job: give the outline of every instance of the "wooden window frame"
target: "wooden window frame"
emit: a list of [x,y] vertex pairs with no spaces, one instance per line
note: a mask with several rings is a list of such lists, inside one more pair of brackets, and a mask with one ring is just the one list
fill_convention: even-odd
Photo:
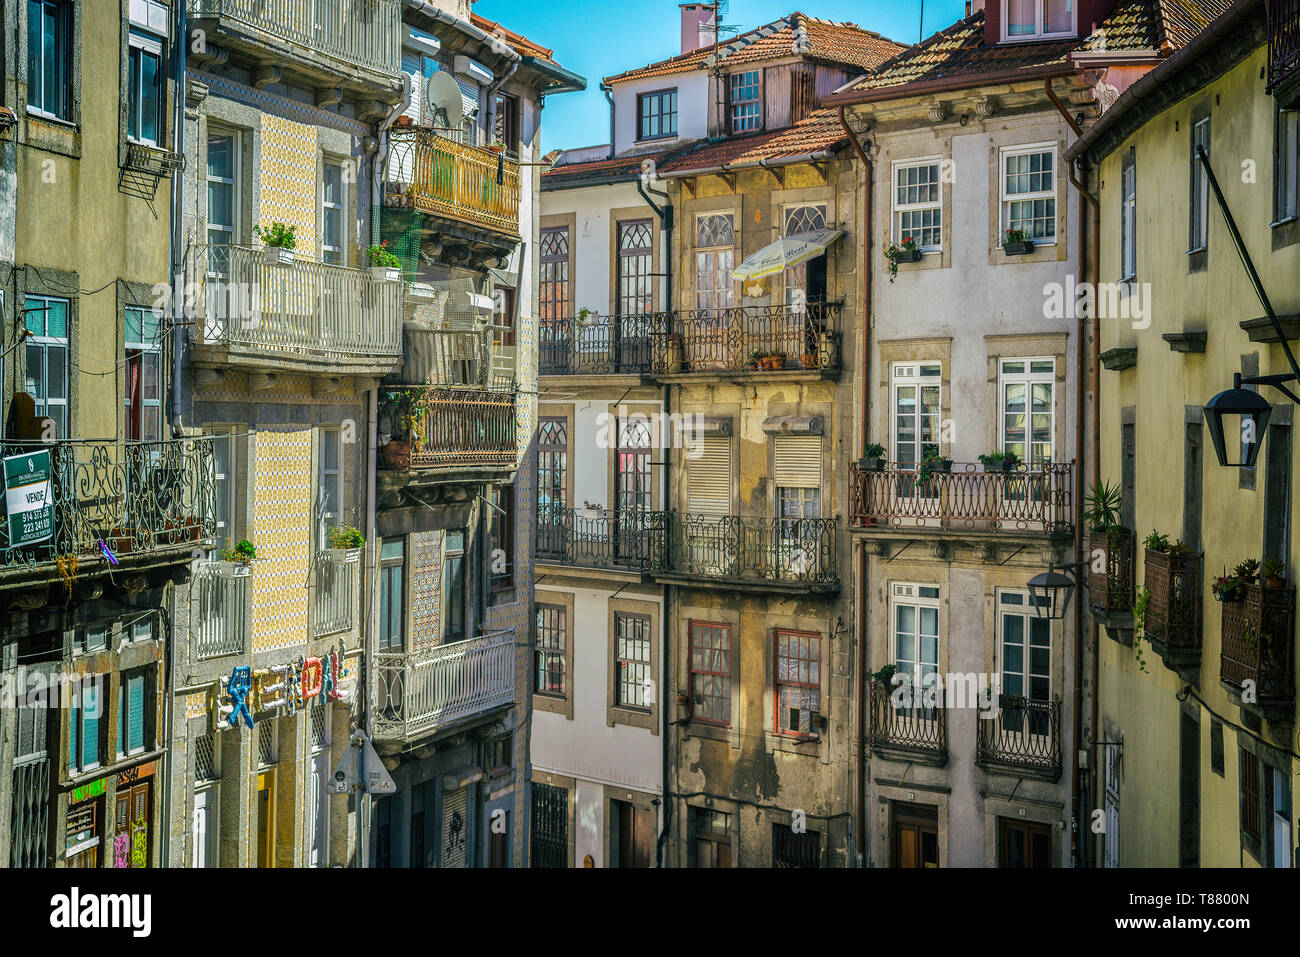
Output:
[[[763,127],[763,96],[762,69],[753,69],[727,74],[727,101],[728,121],[727,128],[731,135],[761,131]],[[754,97],[741,100],[736,98],[738,90],[747,89],[751,85],[747,80],[749,76],[753,78]],[[746,108],[743,115],[738,115],[737,110],[742,107]],[[751,114],[748,109],[752,106],[755,111]]]
[[[773,732],[779,735],[805,741],[818,740],[820,736],[814,719],[810,718],[812,731],[805,733],[787,727],[782,719],[781,692],[783,688],[811,689],[816,694],[817,708],[812,714],[820,717],[823,704],[822,677],[822,633],[785,628],[773,628],[772,633],[773,647]],[[816,639],[816,657],[807,659],[810,663],[815,662],[817,666],[817,681],[806,682],[780,679],[782,656],[780,648],[782,637]],[[786,659],[803,662],[803,658],[791,658],[787,654]]]
[[[689,678],[688,693],[690,697],[690,721],[717,727],[730,728],[732,724],[731,713],[734,695],[733,679],[734,675],[734,659],[735,651],[733,625],[728,622],[702,620],[693,618],[688,620],[688,657],[687,661]],[[725,632],[727,644],[728,667],[726,671],[715,671],[695,668],[695,654],[697,638],[697,628],[719,629]],[[726,700],[726,721],[702,717],[697,713],[695,705],[697,676],[705,676],[723,679],[726,696],[717,696],[719,700]]]

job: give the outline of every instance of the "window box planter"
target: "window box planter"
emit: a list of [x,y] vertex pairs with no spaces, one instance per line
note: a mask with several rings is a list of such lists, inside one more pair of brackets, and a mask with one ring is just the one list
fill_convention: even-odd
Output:
[[263,246],[263,252],[266,264],[270,266],[282,266],[294,264],[295,259],[295,250],[280,247]]
[[395,282],[400,280],[401,276],[401,271],[398,267],[370,266],[369,271],[371,276],[374,280],[382,282]]
[[358,548],[329,548],[327,551],[330,559],[336,563],[341,564],[355,564],[359,562],[362,549]]
[[1101,563],[1103,571],[1095,571],[1098,564],[1095,560],[1089,564],[1089,601],[1092,608],[1101,613],[1131,613],[1134,599],[1134,534],[1126,530],[1112,530],[1105,532],[1092,532],[1090,539],[1090,552],[1095,555],[1101,553],[1105,560]]
[[409,470],[411,457],[411,446],[410,441],[392,440],[380,450],[385,468],[402,471]]
[[251,570],[251,563],[225,561],[221,560],[210,563],[218,575],[227,578],[240,578],[249,577]]
[[1014,472],[1017,464],[1004,459],[982,462],[985,473],[1000,474]]
[[921,261],[923,254],[922,250],[918,249],[911,250],[901,249],[895,253],[892,257],[897,263],[915,263]]
[[860,470],[871,472],[883,472],[885,469],[885,459],[882,457],[866,457],[858,459],[858,466]]
[[1031,253],[1037,244],[1032,240],[1027,240],[1016,242],[1006,242],[1002,243],[1002,248],[1005,254],[1009,256],[1025,255]]
[[1170,647],[1199,649],[1201,645],[1201,616],[1200,555],[1175,555],[1146,548],[1144,559],[1145,572],[1144,583],[1150,595],[1145,613],[1144,630],[1147,634],[1160,640]]

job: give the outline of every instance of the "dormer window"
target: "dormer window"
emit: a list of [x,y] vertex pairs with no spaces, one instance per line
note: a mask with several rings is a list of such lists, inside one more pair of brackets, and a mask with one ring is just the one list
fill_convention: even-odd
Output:
[[1075,11],[1074,0],[1003,0],[1003,40],[1013,41],[1018,40],[1075,37]]
[[732,134],[759,130],[761,126],[761,113],[759,72],[755,70],[733,74],[729,77],[730,85],[730,125]]

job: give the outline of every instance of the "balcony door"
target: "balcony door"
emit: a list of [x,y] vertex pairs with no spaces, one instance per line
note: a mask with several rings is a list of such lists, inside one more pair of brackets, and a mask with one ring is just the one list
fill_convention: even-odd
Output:
[[1027,753],[1039,753],[1051,744],[1038,739],[1053,734],[1051,715],[1047,709],[1051,699],[1051,619],[1038,616],[1031,607],[1031,596],[1024,591],[998,591],[999,661],[1002,697],[999,718],[1002,739],[1000,746]]
[[[892,453],[891,459],[902,473],[897,478],[897,483],[888,488],[886,494],[903,498],[932,497],[937,493],[934,482],[921,486],[907,472],[916,470],[929,453],[939,453],[941,429],[941,362],[922,362],[918,363],[895,363],[891,370]],[[902,510],[909,515],[920,509],[919,518],[927,512],[924,506],[908,505]],[[893,509],[896,503],[883,501],[884,508]],[[895,514],[892,510],[882,514]]]
[[[999,448],[1006,453],[1014,453],[1030,473],[1042,471],[1053,462],[1055,412],[1054,403],[1055,359],[1049,358],[1005,359],[999,363]],[[1049,493],[1049,484],[1043,477],[1026,477],[1007,480],[1004,484],[1004,497],[1012,502],[1033,501],[1044,502]]]
[[651,219],[618,222],[616,314],[609,331],[616,372],[633,372],[645,367],[649,360],[650,325],[653,308],[653,243],[654,231]]
[[568,423],[566,417],[552,417],[542,416],[538,424],[537,549],[539,557],[562,557],[566,554],[570,527],[568,516]]
[[539,351],[539,373],[543,375],[552,374],[563,374],[571,371],[570,358],[573,346],[570,310],[570,235],[567,227],[541,229],[539,248],[539,312],[540,328]]
[[618,446],[616,452],[616,464],[613,531],[616,563],[633,564],[645,556],[647,542],[644,533],[647,514],[652,508],[651,460],[652,434],[651,420],[645,416],[633,416],[618,421]]
[[[892,586],[891,615],[893,661],[904,683],[909,684],[917,696],[936,684],[938,676],[939,616],[939,587],[897,583]],[[912,707],[899,709],[909,717],[929,722],[937,719],[936,708],[915,700]]]
[[1049,825],[1036,822],[998,818],[998,866],[1002,868],[1048,868],[1052,867],[1051,846],[1051,830]]
[[616,857],[610,864],[620,868],[648,868],[654,866],[656,830],[656,810],[651,807],[639,807],[627,801],[611,801],[612,816],[617,820],[617,842],[614,848]]
[[892,830],[891,866],[895,868],[939,868],[937,808],[894,802],[892,806],[893,825]]

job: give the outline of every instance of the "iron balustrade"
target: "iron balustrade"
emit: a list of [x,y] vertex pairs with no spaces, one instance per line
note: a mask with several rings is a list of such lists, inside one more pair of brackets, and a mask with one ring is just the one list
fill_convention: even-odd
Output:
[[188,0],[187,6],[189,19],[223,19],[285,42],[303,47],[352,67],[360,67],[393,77],[399,76],[402,27],[400,0]]
[[667,565],[667,542],[671,514],[663,511],[636,510],[612,514],[586,509],[539,504],[537,512],[536,537],[536,557],[539,562],[594,568],[617,568],[647,570],[663,570]]
[[194,656],[199,660],[244,653],[247,647],[246,623],[247,591],[248,576],[236,577],[223,574],[214,565],[201,565],[192,587],[197,594],[197,613],[192,631]]
[[459,720],[512,703],[514,699],[514,631],[499,631],[476,638],[410,653],[378,653],[375,658],[378,703],[373,722],[375,738],[407,739],[415,735],[426,734]]
[[427,328],[408,322],[405,332],[407,342],[406,363],[403,372],[409,378],[429,385],[497,391],[510,391],[514,386],[514,347],[505,345],[499,330],[483,323],[471,328]]
[[857,529],[882,526],[901,528],[952,528],[1026,532],[1065,533],[1072,530],[1074,463],[1023,466],[1006,473],[985,471],[976,463],[953,463],[950,472],[935,472],[924,481],[916,464],[887,463],[881,472],[852,466],[850,478],[849,525]]
[[627,315],[592,315],[584,320],[569,318],[541,320],[539,324],[539,375],[644,374],[652,371],[654,331],[666,328],[672,317],[667,313]]
[[1239,690],[1247,680],[1253,682],[1259,698],[1290,699],[1294,698],[1294,643],[1296,592],[1294,588],[1263,588],[1257,583],[1243,580],[1241,600],[1222,602],[1220,679]]
[[0,458],[47,451],[50,455],[53,526],[51,539],[30,545],[12,545],[7,514],[0,523],[0,570],[69,562],[71,558],[106,560],[105,548],[120,560],[175,550],[186,553],[215,535],[215,514],[213,440],[207,436],[184,439],[146,442],[41,441],[12,441],[0,443]]
[[1267,6],[1268,28],[1268,77],[1266,92],[1271,92],[1278,86],[1295,75],[1300,68],[1300,0],[1269,0]]
[[1088,599],[1091,608],[1100,613],[1126,615],[1132,611],[1135,585],[1135,544],[1133,534],[1126,530],[1112,530],[1107,532],[1093,532],[1090,541],[1089,555],[1094,556],[1088,567]]
[[427,126],[395,126],[388,130],[389,151],[384,170],[384,205],[417,210],[514,236],[519,233],[520,177],[518,164],[491,150],[459,142]]
[[652,340],[652,371],[657,374],[763,371],[754,353],[784,353],[779,369],[826,371],[839,369],[839,303],[815,301],[792,305],[744,306],[656,314],[656,326]]
[[[870,718],[869,746],[873,748],[914,753],[941,758],[947,756],[946,735],[946,715],[941,701],[938,706],[928,707],[907,703],[909,690],[903,686],[887,686],[879,681],[871,680],[869,696]],[[896,704],[893,698],[896,691],[900,693],[902,704]]]
[[402,283],[374,278],[368,270],[313,261],[296,254],[292,263],[270,265],[262,248],[237,246],[203,245],[192,248],[188,260],[192,287],[197,293],[193,307],[203,315],[193,327],[197,345],[219,344],[320,359],[336,356],[371,359],[394,359],[402,355]]
[[399,425],[392,441],[381,453],[381,466],[388,469],[445,470],[464,468],[510,469],[516,466],[516,398],[514,392],[405,385],[386,390],[383,408]]
[[672,515],[669,525],[670,569],[675,572],[703,578],[770,581],[793,583],[833,583],[839,581],[835,565],[836,519],[755,518],[688,515]]
[[1195,650],[1201,649],[1201,568],[1202,558],[1201,554],[1181,556],[1146,549],[1144,584],[1149,593],[1143,627],[1146,634],[1161,641],[1169,648]]
[[360,562],[349,563],[337,560],[322,551],[317,553],[314,572],[315,588],[312,624],[314,638],[351,630],[353,625],[354,590]]
[[979,713],[977,724],[977,762],[995,764],[1059,775],[1062,768],[1060,745],[1060,700],[1037,700],[1003,694],[997,714],[989,717]]

